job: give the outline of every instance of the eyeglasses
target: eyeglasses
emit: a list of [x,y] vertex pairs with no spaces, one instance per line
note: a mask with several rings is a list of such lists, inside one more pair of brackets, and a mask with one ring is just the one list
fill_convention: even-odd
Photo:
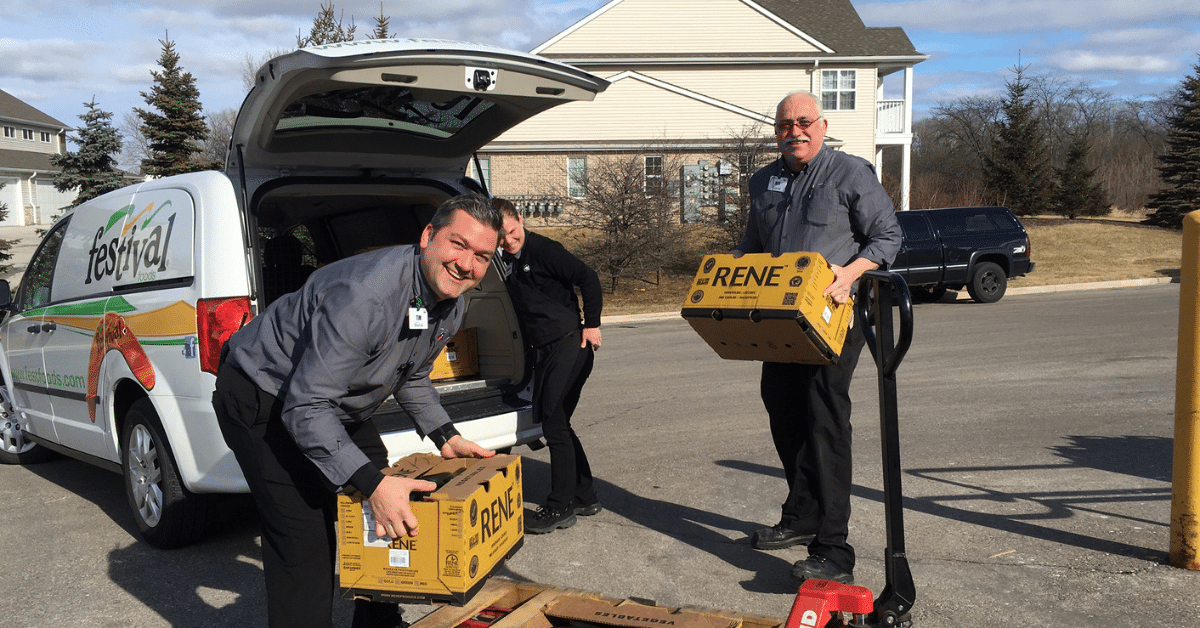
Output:
[[800,130],[806,130],[813,124],[823,118],[823,116],[818,116],[817,118],[811,119],[787,120],[783,120],[775,122],[774,127],[777,132],[786,132],[793,126]]

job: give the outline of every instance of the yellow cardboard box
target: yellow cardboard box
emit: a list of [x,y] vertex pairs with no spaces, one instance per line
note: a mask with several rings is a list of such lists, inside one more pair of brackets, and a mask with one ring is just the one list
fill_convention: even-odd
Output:
[[834,281],[834,275],[823,256],[814,252],[796,252],[775,256],[768,254],[747,254],[737,258],[728,254],[706,256],[702,261],[681,313],[699,335],[723,358],[728,359],[817,364],[836,364],[853,316],[853,302],[839,305],[821,294]]
[[435,454],[414,454],[397,461],[385,474],[436,481],[440,487],[426,496],[414,494],[411,504],[420,524],[419,536],[394,539],[375,536],[375,523],[369,507],[360,494],[339,496],[339,577],[342,596],[346,599],[360,598],[378,601],[466,603],[485,583],[489,575],[523,545],[523,505],[520,456],[502,454],[491,458],[446,460]]
[[433,369],[430,376],[431,380],[440,380],[474,376],[479,375],[477,329],[472,327],[461,329],[449,340],[445,348],[435,359]]

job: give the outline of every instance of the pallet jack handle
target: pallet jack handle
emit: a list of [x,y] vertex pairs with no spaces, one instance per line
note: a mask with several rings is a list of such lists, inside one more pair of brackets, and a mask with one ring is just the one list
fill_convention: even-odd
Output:
[[[907,560],[904,535],[896,380],[895,373],[911,344],[913,333],[913,314],[911,293],[903,277],[896,273],[873,270],[865,273],[859,281],[855,310],[856,320],[865,337],[878,369],[885,523],[887,546],[885,552],[885,587],[875,601],[870,625],[890,628],[911,625],[910,611],[915,600],[915,586]],[[895,337],[893,303],[899,313],[899,337]]]

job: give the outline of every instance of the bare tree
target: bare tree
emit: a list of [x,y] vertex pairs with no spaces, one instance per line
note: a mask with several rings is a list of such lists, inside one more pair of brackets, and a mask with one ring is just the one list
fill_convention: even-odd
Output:
[[731,174],[724,182],[723,211],[717,215],[717,227],[713,236],[713,245],[717,250],[726,251],[733,249],[744,238],[750,207],[749,180],[759,168],[765,166],[778,156],[778,150],[769,126],[762,124],[749,124],[727,137],[718,149],[718,159],[731,164]]
[[[573,198],[560,193],[561,202],[571,209],[564,219],[570,226],[579,256],[602,276],[609,278],[612,290],[624,279],[657,283],[662,269],[679,258],[687,244],[683,229],[678,220],[679,208],[678,181],[667,178],[671,173],[680,171],[683,159],[679,153],[657,147],[650,147],[639,153],[589,156],[587,173],[575,175],[575,183],[582,187],[582,197]],[[647,172],[647,157],[651,157],[652,169]]]
[[117,162],[131,168],[136,172],[141,172],[141,164],[149,155],[149,141],[143,133],[141,127],[141,118],[133,111],[129,111],[122,118],[117,130],[122,134],[122,147]]
[[237,114],[237,109],[227,108],[207,115],[207,120],[209,127],[208,139],[203,143],[200,157],[211,162],[224,165],[226,161],[234,124]]
[[244,56],[242,75],[244,89],[247,93],[253,89],[257,83],[257,73],[260,68],[273,58],[291,52],[291,50],[281,49],[275,49],[263,53],[257,60],[248,53]]

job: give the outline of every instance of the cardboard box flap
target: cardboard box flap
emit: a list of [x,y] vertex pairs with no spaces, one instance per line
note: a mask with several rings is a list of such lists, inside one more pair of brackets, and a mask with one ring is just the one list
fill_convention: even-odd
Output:
[[490,478],[497,473],[507,475],[507,467],[512,457],[500,455],[485,459],[443,459],[440,455],[427,453],[409,455],[384,470],[384,474],[432,481],[438,484],[438,489],[429,494],[423,493],[417,494],[440,500],[459,500],[468,497],[482,485],[486,493],[490,491],[489,482]]
[[667,608],[628,603],[617,605],[601,600],[572,596],[563,596],[548,606],[543,613],[548,617],[558,619],[625,628],[737,628],[740,622],[735,619],[686,611],[672,610]]
[[416,453],[402,458],[382,472],[386,475],[394,475],[409,478],[416,478],[432,469],[445,460],[440,455],[431,453]]

